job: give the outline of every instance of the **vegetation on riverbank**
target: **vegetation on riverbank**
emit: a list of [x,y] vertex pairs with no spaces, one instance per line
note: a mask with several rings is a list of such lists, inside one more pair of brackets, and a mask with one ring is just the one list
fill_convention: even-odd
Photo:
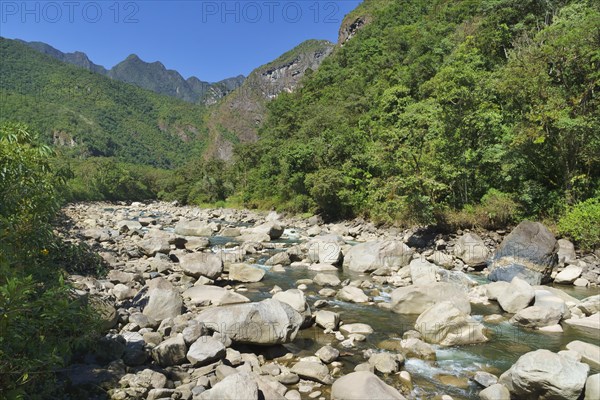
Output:
[[63,242],[53,233],[51,224],[60,208],[59,187],[64,183],[61,174],[51,168],[52,149],[42,144],[21,125],[7,124],[0,128],[0,398],[43,398],[56,397],[54,382],[56,370],[67,363],[74,351],[86,344],[97,327],[95,315],[81,299],[75,296],[70,285],[65,282],[65,272],[92,274],[99,272],[101,265],[99,256],[91,254],[84,247]]

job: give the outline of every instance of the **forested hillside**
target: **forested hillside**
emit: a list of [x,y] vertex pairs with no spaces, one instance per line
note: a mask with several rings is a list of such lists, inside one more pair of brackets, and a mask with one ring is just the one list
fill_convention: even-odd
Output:
[[15,121],[26,123],[33,131],[38,132],[46,143],[61,146],[67,155],[113,157],[132,163],[151,165],[167,168],[184,164],[192,154],[200,154],[206,145],[206,133],[203,120],[204,108],[116,81],[74,66],[68,65],[42,54],[19,42],[0,38],[0,95],[2,107],[0,122]]
[[320,211],[333,218],[363,215],[385,222],[429,222],[458,218],[476,218],[481,214],[490,222],[508,222],[518,216],[557,216],[566,206],[598,194],[600,171],[600,120],[598,92],[600,85],[600,14],[597,2],[517,0],[405,1],[367,0],[347,18],[343,26],[364,25],[307,78],[298,92],[283,95],[269,104],[269,115],[256,145],[239,146],[233,175],[245,204],[276,207],[297,211]]

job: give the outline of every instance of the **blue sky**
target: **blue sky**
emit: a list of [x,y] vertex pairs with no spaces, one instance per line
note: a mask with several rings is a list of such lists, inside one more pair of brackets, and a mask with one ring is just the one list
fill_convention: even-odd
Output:
[[134,52],[147,62],[160,61],[168,68],[177,70],[186,78],[193,75],[203,80],[214,81],[240,74],[246,75],[258,66],[268,62],[307,39],[325,39],[336,42],[340,23],[344,16],[359,4],[359,0],[328,1],[322,0],[289,1],[285,0],[211,1],[207,0],[189,1],[88,1],[68,0],[46,1],[16,1],[0,0],[0,36],[45,42],[64,52],[83,51],[96,63],[110,68]]

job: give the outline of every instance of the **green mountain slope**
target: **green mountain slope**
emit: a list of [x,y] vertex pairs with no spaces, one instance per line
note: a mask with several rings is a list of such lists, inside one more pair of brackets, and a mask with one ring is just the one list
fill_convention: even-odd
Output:
[[237,186],[246,204],[271,206],[300,211],[317,209],[334,218],[362,214],[383,221],[430,222],[454,210],[469,213],[481,202],[487,219],[504,218],[501,213],[544,216],[561,212],[565,206],[594,195],[600,187],[600,114],[598,94],[600,87],[600,14],[597,1],[482,0],[436,1],[413,0],[405,1],[367,0],[346,18],[340,30],[340,45],[295,93],[282,95],[268,105],[269,113],[258,143],[237,148],[236,169],[244,174]]
[[17,121],[26,123],[35,131],[39,132],[47,143],[63,146],[66,153],[78,156],[113,156],[127,162],[165,167],[181,166],[192,154],[200,154],[206,145],[207,137],[203,120],[204,108],[120,82],[59,61],[38,52],[19,42],[0,38],[0,92],[1,106],[0,121]]
[[149,63],[142,60],[136,55],[132,54],[109,70],[99,65],[94,64],[84,52],[65,53],[43,42],[29,42],[18,40],[20,42],[42,53],[62,61],[112,78],[120,81],[133,84],[142,88],[190,102],[208,105],[213,104],[240,86],[246,77],[241,75],[213,83],[202,81],[195,77],[191,77],[186,80],[176,71],[166,69],[162,63],[158,62]]

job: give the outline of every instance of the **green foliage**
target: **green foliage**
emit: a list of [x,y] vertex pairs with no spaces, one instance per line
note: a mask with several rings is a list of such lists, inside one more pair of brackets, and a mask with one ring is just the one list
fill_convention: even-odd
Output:
[[41,140],[46,144],[62,143],[62,150],[67,156],[86,157],[91,156],[114,157],[126,162],[170,168],[183,165],[189,157],[202,153],[206,147],[207,135],[203,120],[204,108],[169,97],[157,94],[59,61],[40,53],[17,41],[0,38],[0,68],[2,72],[0,83],[0,97],[2,104],[0,122],[19,121],[26,123],[41,134]]
[[559,221],[559,232],[571,238],[579,244],[583,249],[591,250],[600,247],[600,197],[595,197],[574,205]]
[[52,233],[51,223],[60,205],[57,187],[62,181],[51,168],[50,158],[53,154],[48,147],[38,143],[25,126],[16,124],[5,124],[0,127],[0,397],[49,398],[52,394],[55,369],[65,364],[72,351],[82,345],[95,329],[94,315],[73,294],[72,289],[63,281],[64,267],[85,268],[92,266],[79,250],[79,258],[67,251],[73,247],[60,244]]
[[306,76],[299,91],[281,95],[268,105],[269,113],[257,144],[237,147],[235,169],[243,172],[243,182],[236,187],[247,205],[269,204],[279,208],[320,212],[331,219],[363,214],[379,222],[403,225],[443,222],[455,218],[455,224],[498,228],[524,217],[557,217],[564,205],[587,199],[600,187],[600,126],[598,101],[600,12],[595,2],[562,1],[552,2],[502,0],[496,1],[421,1],[395,2],[375,0],[362,3],[343,24],[348,25],[361,15],[369,23],[324,61],[318,70]]

